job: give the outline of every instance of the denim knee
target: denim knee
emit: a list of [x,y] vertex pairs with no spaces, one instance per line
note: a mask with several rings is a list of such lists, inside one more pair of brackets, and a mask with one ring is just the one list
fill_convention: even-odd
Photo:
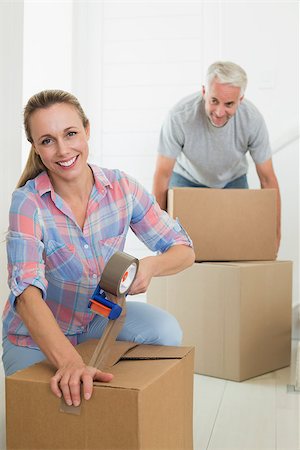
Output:
[[135,342],[142,344],[167,345],[177,346],[181,344],[182,338],[182,332],[179,324],[174,316],[160,308],[159,307],[142,302],[129,301],[127,304],[127,315],[124,327],[118,337],[119,340],[125,340]]
[[154,331],[156,336],[155,342],[152,342],[157,345],[180,346],[182,342],[182,336],[183,334],[180,326],[176,318],[172,315],[166,311],[162,311],[161,318],[156,327]]

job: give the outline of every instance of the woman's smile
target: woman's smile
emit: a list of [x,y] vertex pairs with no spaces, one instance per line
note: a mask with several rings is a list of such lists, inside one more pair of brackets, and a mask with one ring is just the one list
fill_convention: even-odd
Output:
[[64,168],[68,169],[69,168],[74,166],[75,162],[76,162],[79,155],[77,155],[70,159],[65,161],[58,161],[57,164]]

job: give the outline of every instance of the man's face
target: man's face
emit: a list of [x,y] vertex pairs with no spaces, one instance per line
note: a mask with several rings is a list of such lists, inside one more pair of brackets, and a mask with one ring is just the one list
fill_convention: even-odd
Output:
[[206,92],[204,85],[202,91],[205,102],[205,109],[206,113],[212,124],[216,127],[223,127],[228,121],[235,113],[239,105],[243,98],[240,94],[240,88],[238,87],[227,84],[221,84],[216,78],[211,84],[210,89]]

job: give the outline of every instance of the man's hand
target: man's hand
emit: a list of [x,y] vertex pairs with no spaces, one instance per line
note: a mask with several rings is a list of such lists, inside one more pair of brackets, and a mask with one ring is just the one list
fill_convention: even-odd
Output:
[[281,235],[281,202],[279,186],[277,178],[274,171],[272,163],[272,158],[260,164],[256,164],[256,169],[258,176],[260,180],[261,188],[264,189],[277,189],[277,253],[280,245]]

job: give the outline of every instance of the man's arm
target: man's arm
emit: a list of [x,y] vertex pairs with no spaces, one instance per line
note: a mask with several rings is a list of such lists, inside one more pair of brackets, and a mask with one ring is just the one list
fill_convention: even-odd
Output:
[[168,188],[174,165],[175,165],[176,159],[169,158],[158,154],[154,176],[153,185],[153,193],[159,205],[162,209],[166,210],[167,206],[167,194]]
[[279,186],[278,181],[273,168],[272,159],[270,159],[260,164],[256,164],[256,169],[258,176],[260,180],[261,188],[264,189],[272,189],[272,188],[277,190],[277,248],[278,251],[281,237],[281,202]]

